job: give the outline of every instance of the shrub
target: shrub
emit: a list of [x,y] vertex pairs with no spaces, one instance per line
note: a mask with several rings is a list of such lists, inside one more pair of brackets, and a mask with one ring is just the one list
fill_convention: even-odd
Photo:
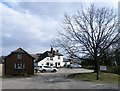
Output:
[[107,72],[112,73],[119,74],[120,76],[120,66],[107,66]]

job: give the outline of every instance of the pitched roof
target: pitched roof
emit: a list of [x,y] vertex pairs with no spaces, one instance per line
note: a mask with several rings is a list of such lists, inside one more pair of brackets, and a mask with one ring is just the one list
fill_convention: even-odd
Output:
[[30,54],[34,59],[35,57],[35,61],[38,60],[39,56],[40,55],[34,54]]
[[55,55],[58,56],[64,56],[57,51],[53,50],[54,51],[47,51],[42,54],[40,54],[38,59],[35,61],[38,62],[42,60],[47,57],[54,57]]
[[53,57],[54,56],[53,53],[49,52],[51,51],[47,51],[42,54],[46,55],[46,57]]
[[54,55],[60,56],[64,56],[60,53],[55,51]]
[[27,52],[21,48],[19,48],[15,50],[10,53],[9,55],[5,56],[5,58],[9,56],[14,53],[25,53],[33,59],[36,59],[33,57]]
[[46,54],[47,57],[54,57],[55,55],[58,56],[63,56],[63,55],[54,50],[52,51],[54,52],[48,51],[47,51],[42,54]]
[[21,48],[19,48],[14,51],[11,52],[15,53],[26,53],[26,51]]

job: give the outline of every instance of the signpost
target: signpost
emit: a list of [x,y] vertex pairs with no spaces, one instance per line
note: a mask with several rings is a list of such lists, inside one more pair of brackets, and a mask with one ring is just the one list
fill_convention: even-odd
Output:
[[107,71],[107,66],[100,66],[100,71]]

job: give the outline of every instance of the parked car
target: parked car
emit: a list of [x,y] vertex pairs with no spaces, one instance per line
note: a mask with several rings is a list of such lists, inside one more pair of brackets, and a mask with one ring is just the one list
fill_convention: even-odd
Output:
[[34,66],[34,69],[39,69],[39,66]]
[[49,66],[41,66],[40,65],[39,70],[41,73],[48,72],[57,72],[58,70],[59,69]]
[[42,66],[39,66],[39,71],[42,70]]
[[71,70],[73,68],[81,68],[82,66],[76,63],[72,64],[70,66]]

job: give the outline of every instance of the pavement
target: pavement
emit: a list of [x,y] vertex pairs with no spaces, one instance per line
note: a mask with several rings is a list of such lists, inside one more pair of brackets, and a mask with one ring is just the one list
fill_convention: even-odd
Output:
[[57,73],[37,73],[36,76],[34,76],[23,78],[6,78],[2,79],[2,89],[118,89],[118,85],[116,84],[112,85],[110,84],[103,84],[90,82],[84,81],[78,81],[67,78],[68,73],[69,74],[78,73],[84,73],[93,72],[93,70],[89,70],[81,68],[79,69],[72,69],[60,68]]

